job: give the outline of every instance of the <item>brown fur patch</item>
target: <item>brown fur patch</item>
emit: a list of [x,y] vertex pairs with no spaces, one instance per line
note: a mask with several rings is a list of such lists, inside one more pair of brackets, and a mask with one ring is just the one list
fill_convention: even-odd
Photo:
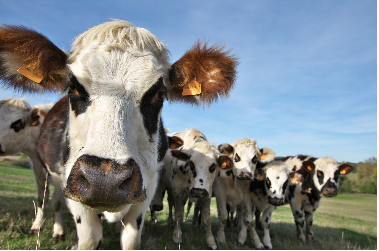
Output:
[[31,126],[37,126],[41,124],[39,120],[40,116],[39,115],[39,111],[38,109],[34,109],[32,112],[31,117],[32,119]]
[[179,101],[194,104],[198,104],[197,99],[192,96],[182,96],[183,87],[196,78],[197,82],[201,84],[201,103],[210,105],[212,102],[217,101],[218,97],[227,97],[229,92],[233,87],[236,80],[236,68],[239,63],[238,58],[234,55],[230,55],[231,50],[224,51],[225,46],[220,44],[215,44],[208,48],[208,41],[204,41],[198,40],[191,49],[184,54],[183,57],[173,64],[170,70],[169,75],[172,91],[170,97],[172,101]]
[[[10,25],[0,25],[0,79],[7,85],[12,86],[16,89],[33,92],[39,89],[35,86],[41,86],[43,90],[57,91],[61,91],[65,88],[63,82],[67,76],[68,70],[66,66],[67,55],[43,35],[31,29],[24,26]],[[18,73],[17,70],[23,63],[27,65],[28,69],[35,74],[44,77],[41,83],[37,85],[35,82]],[[15,69],[9,69],[6,65],[7,60],[11,62]]]

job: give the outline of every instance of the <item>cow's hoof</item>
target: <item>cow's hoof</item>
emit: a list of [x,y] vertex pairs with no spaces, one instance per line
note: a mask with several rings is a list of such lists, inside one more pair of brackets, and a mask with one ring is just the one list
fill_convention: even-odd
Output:
[[272,250],[272,247],[264,245],[264,248],[267,250]]
[[255,248],[258,250],[265,250],[265,246],[264,245],[260,245]]
[[208,250],[217,250],[217,246],[215,247],[209,247],[208,245]]
[[256,229],[257,229],[261,231],[263,231],[264,230],[262,225],[259,221],[259,223],[256,223]]
[[244,246],[244,244],[240,242],[237,241],[236,244],[239,248],[240,247]]
[[51,242],[52,244],[56,244],[60,242],[64,242],[65,240],[65,234],[61,234],[63,235],[58,235],[53,237]]
[[298,238],[298,242],[300,243],[304,243],[305,241],[306,240],[302,238]]
[[38,232],[42,232],[42,229],[38,230],[39,229],[30,229],[28,233],[29,238],[30,236],[34,236],[38,234]]

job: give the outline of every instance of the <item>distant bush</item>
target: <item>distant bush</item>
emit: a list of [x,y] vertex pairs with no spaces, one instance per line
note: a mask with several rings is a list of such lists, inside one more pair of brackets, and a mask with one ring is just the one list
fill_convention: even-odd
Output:
[[339,189],[341,192],[350,193],[352,192],[352,183],[349,179],[345,179],[342,184],[342,185],[339,186]]
[[359,189],[361,193],[364,193],[377,194],[377,188],[374,182],[370,181],[367,181],[365,182],[359,186]]
[[19,157],[19,160],[22,161],[28,161],[29,157],[26,155],[22,153],[21,154]]

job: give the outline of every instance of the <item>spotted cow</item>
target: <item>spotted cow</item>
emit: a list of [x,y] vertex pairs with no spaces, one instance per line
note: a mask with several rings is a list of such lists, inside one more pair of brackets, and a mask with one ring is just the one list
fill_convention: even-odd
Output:
[[272,214],[276,207],[285,204],[285,194],[288,186],[289,176],[291,170],[289,166],[282,162],[278,161],[273,161],[260,168],[257,168],[255,174],[255,180],[250,183],[250,197],[254,206],[257,211],[262,213],[262,219],[258,225],[262,226],[264,233],[263,242],[265,249],[272,249],[272,245],[269,231]]
[[215,175],[219,170],[223,169],[228,170],[232,168],[232,162],[229,157],[219,153],[216,146],[212,143],[207,141],[203,133],[195,129],[191,128],[181,132],[172,134],[172,136],[178,137],[183,140],[183,145],[177,149],[170,149],[166,154],[164,161],[165,172],[161,180],[165,185],[169,195],[168,197],[173,199],[175,210],[175,218],[173,236],[174,243],[178,244],[182,243],[182,224],[184,216],[184,205],[188,198],[196,198],[198,206],[202,214],[202,220],[205,226],[206,232],[206,242],[209,248],[216,250],[217,246],[211,230],[210,203],[212,192],[212,187]]
[[227,208],[227,204],[231,207],[240,207],[243,221],[238,237],[238,244],[243,245],[246,240],[246,229],[249,227],[252,241],[255,247],[259,249],[264,248],[254,228],[252,210],[252,203],[250,197],[249,187],[251,181],[254,181],[254,174],[258,163],[267,163],[273,160],[275,156],[275,152],[270,149],[266,148],[259,149],[256,140],[244,138],[237,141],[232,144],[223,144],[218,147],[221,152],[229,156],[233,161],[234,165],[232,170],[219,170],[216,176],[213,186],[213,195],[216,197],[219,223],[219,227],[217,235],[217,239],[219,243],[226,243],[224,230],[227,220],[228,213]]
[[56,187],[59,187],[66,197],[66,203],[75,219],[78,238],[78,249],[92,249],[99,248],[103,237],[102,226],[97,217],[101,212],[108,221],[113,222],[122,220],[125,226],[121,231],[121,249],[137,249],[139,245],[144,219],[157,185],[158,172],[168,147],[168,143],[160,114],[166,97],[173,102],[184,102],[193,104],[206,105],[216,101],[219,96],[226,97],[235,83],[237,58],[219,44],[208,46],[206,42],[199,41],[176,62],[172,66],[169,62],[169,52],[162,42],[145,29],[136,27],[127,21],[114,20],[93,27],[77,37],[68,53],[61,50],[43,35],[27,27],[12,25],[0,25],[0,79],[3,85],[25,91],[59,91],[67,93],[48,113],[41,128],[38,144],[38,152]]
[[320,205],[320,201],[323,196],[332,197],[337,195],[338,187],[338,177],[340,174],[345,175],[351,172],[354,168],[347,164],[338,165],[337,161],[329,157],[315,158],[311,156],[299,155],[298,156],[288,157],[282,159],[294,172],[291,178],[291,184],[286,194],[286,200],[290,203],[297,230],[297,237],[300,242],[305,242],[305,237],[303,233],[304,220],[306,223],[306,235],[309,240],[314,241],[314,233],[312,229],[313,215],[316,210]]
[[[43,227],[44,217],[44,212],[41,205],[48,202],[49,196],[49,186],[46,186],[45,192],[46,172],[39,158],[37,151],[37,142],[41,126],[47,113],[53,105],[53,103],[30,106],[28,102],[24,99],[19,99],[7,98],[0,101],[0,156],[11,155],[20,152],[26,154],[30,158],[34,175],[36,180],[38,193],[36,217],[29,231],[29,235],[35,234]],[[64,240],[64,228],[63,215],[62,211],[64,206],[64,200],[63,195],[59,189],[55,189],[52,199],[53,201],[53,207],[55,214],[55,221],[53,229],[53,237],[54,241],[60,241]]]

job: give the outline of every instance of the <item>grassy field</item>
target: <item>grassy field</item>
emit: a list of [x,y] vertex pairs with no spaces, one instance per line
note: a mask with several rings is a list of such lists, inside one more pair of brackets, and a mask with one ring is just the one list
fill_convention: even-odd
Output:
[[[298,243],[296,239],[296,229],[289,206],[278,207],[274,212],[270,232],[274,249],[377,249],[377,196],[363,196],[347,194],[341,194],[334,198],[323,198],[321,204],[314,217],[313,227],[316,239],[314,242]],[[28,237],[28,231],[33,221],[35,215],[33,201],[37,202],[37,187],[32,173],[29,169],[6,166],[0,166],[0,249],[36,249],[37,237]],[[190,219],[183,226],[183,241],[182,246],[173,245],[172,236],[172,229],[166,225],[168,215],[166,202],[164,210],[158,213],[159,223],[155,224],[150,221],[150,217],[148,212],[145,222],[145,231],[141,243],[141,249],[207,249],[204,237],[205,233],[203,227],[197,228],[191,226]],[[47,205],[47,218],[40,239],[40,249],[70,249],[75,230],[75,225],[68,210],[65,210],[66,241],[55,244],[51,243],[53,219],[53,211],[50,201]],[[115,234],[115,224],[109,224],[103,221],[104,237],[100,249],[120,249],[119,234]],[[254,249],[251,240],[247,239],[245,245],[241,247],[236,245],[238,228],[230,228],[225,230],[228,243],[224,246],[219,246],[219,249]],[[216,236],[218,224],[215,200],[212,200],[212,232]],[[262,231],[257,231],[260,237],[264,237]],[[51,195],[54,188],[50,187]]]

